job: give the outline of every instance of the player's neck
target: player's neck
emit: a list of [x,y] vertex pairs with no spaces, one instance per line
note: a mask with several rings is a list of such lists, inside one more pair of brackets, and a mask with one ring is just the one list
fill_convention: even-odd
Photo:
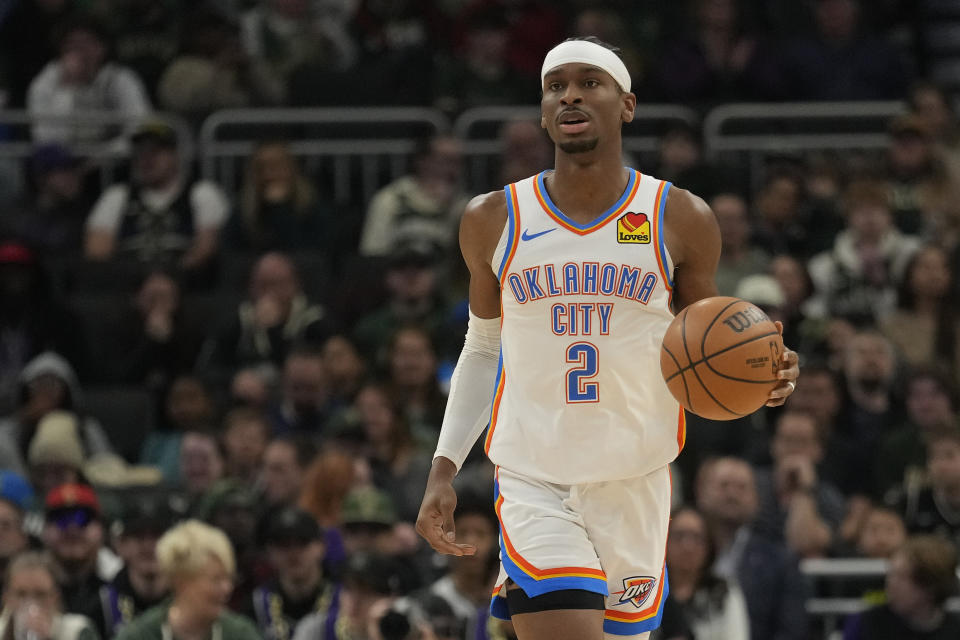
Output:
[[595,152],[587,154],[566,154],[558,151],[556,161],[556,170],[546,178],[546,186],[552,200],[563,213],[577,222],[589,223],[620,198],[626,187],[629,177],[629,171],[623,165],[619,152],[615,155],[605,154],[601,156]]

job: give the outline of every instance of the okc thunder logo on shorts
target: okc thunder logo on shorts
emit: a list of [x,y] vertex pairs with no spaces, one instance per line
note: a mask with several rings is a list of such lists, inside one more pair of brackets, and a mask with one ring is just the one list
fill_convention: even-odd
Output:
[[657,580],[656,578],[649,576],[643,576],[639,577],[632,577],[623,579],[624,591],[614,592],[610,595],[619,595],[617,605],[631,603],[637,608],[642,608],[644,604],[653,593]]
[[650,223],[647,215],[643,213],[628,212],[617,220],[617,241],[621,244],[630,243],[647,244],[651,243]]

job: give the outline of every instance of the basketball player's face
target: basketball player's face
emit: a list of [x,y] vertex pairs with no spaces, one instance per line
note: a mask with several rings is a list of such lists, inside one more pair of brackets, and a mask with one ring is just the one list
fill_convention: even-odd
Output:
[[632,121],[637,98],[632,94],[623,92],[609,74],[594,66],[581,63],[568,63],[550,70],[544,78],[543,95],[541,102],[541,126],[546,129],[554,143],[566,154],[593,152],[604,140],[619,138],[622,123]]

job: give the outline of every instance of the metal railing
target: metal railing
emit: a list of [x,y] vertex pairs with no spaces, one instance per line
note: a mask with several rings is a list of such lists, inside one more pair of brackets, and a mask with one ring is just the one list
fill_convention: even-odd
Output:
[[[230,192],[234,192],[240,171],[239,164],[244,163],[259,142],[265,139],[285,139],[292,154],[310,160],[324,159],[332,173],[332,187],[334,200],[339,203],[349,202],[355,194],[354,178],[359,176],[361,197],[367,201],[383,183],[385,171],[386,180],[392,180],[406,173],[409,156],[419,138],[449,131],[450,121],[438,110],[415,107],[392,107],[388,108],[326,108],[234,109],[215,112],[203,122],[199,135],[202,176],[217,181]],[[374,135],[379,128],[381,135]]]

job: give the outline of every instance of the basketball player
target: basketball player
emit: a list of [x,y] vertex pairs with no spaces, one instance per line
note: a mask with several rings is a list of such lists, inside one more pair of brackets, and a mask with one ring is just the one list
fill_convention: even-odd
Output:
[[[476,198],[468,205],[461,224],[460,243],[470,274],[470,317],[464,348],[456,367],[438,445],[418,519],[417,530],[439,553],[470,555],[475,547],[457,542],[452,524],[456,498],[451,481],[489,419],[485,448],[496,467],[495,507],[500,520],[501,569],[491,607],[494,616],[512,620],[519,640],[598,640],[605,637],[645,637],[658,626],[668,587],[664,561],[671,493],[668,465],[684,445],[684,417],[659,373],[659,346],[674,313],[703,298],[717,295],[714,279],[721,243],[715,216],[700,198],[622,165],[621,125],[633,119],[636,102],[627,70],[613,48],[590,37],[565,41],[548,53],[542,66],[542,124],[556,145],[554,169]],[[779,406],[792,391],[798,374],[797,354],[786,349],[780,383],[770,394],[768,406]]]

